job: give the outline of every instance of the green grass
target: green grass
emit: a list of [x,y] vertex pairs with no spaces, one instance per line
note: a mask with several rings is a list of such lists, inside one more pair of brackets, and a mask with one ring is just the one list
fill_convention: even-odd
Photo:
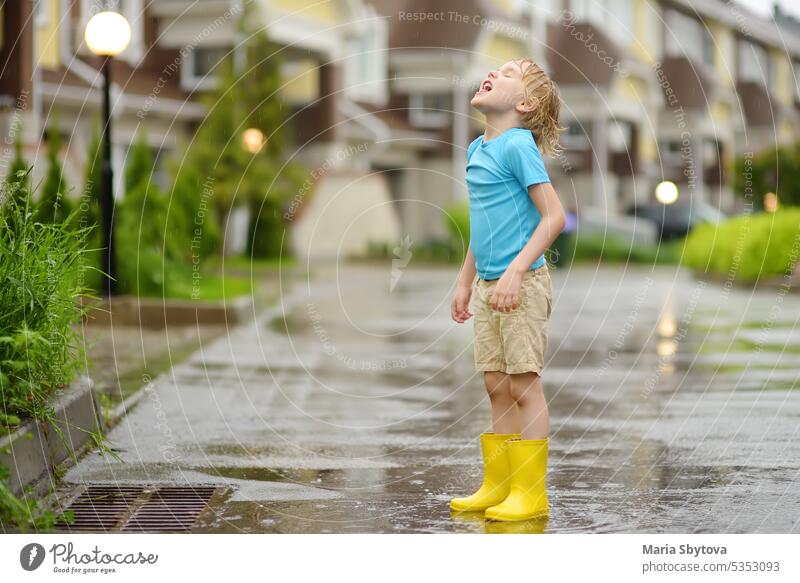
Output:
[[[14,432],[22,422],[32,419],[48,422],[74,460],[75,454],[56,419],[52,401],[58,392],[70,383],[84,359],[75,328],[83,313],[77,298],[86,291],[79,285],[85,242],[89,230],[75,228],[77,209],[64,222],[42,223],[32,201],[32,194],[23,179],[27,173],[22,172],[10,180],[0,181],[0,306],[0,434]],[[0,524],[14,525],[21,530],[50,530],[57,517],[52,511],[42,508],[35,496],[27,495],[22,499],[16,498],[7,485],[11,472],[0,465]],[[100,431],[90,432],[95,444],[108,451]]]
[[252,294],[252,286],[250,278],[227,275],[223,276],[212,274],[203,274],[195,286],[191,277],[169,281],[165,289],[165,297],[173,299],[181,299],[201,301],[211,301],[228,300],[240,296]]
[[242,255],[233,255],[226,257],[214,257],[209,259],[204,266],[209,272],[223,269],[223,265],[226,272],[251,272],[272,271],[286,268],[295,267],[297,264],[295,257],[271,258],[267,259],[259,258],[252,258]]

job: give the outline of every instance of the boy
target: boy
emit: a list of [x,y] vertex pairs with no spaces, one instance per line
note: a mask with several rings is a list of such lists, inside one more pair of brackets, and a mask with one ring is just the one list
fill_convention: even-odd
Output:
[[480,435],[485,472],[482,487],[470,497],[452,499],[451,508],[457,511],[484,511],[487,520],[523,520],[547,514],[546,475],[549,421],[541,378],[547,341],[547,325],[552,309],[552,291],[549,271],[543,254],[564,227],[564,211],[550,181],[539,151],[554,155],[558,146],[560,100],[557,87],[531,59],[510,61],[488,74],[470,104],[486,116],[485,132],[468,146],[467,179],[470,202],[470,245],[459,276],[451,308],[452,319],[461,324],[474,315],[468,310],[476,273],[475,293],[474,352],[476,369],[483,372],[492,410],[493,432]]

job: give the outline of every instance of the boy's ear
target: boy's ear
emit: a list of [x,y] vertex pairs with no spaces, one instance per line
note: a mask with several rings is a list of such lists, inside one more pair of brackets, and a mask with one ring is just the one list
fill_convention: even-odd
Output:
[[519,102],[515,107],[519,113],[527,113],[532,111],[536,109],[539,105],[539,97],[533,97],[526,103],[524,100]]

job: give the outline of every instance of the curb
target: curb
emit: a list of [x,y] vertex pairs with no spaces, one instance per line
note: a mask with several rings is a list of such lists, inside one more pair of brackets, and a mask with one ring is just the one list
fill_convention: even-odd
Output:
[[[55,482],[55,467],[69,467],[73,462],[69,451],[64,445],[50,421],[32,420],[19,427],[14,433],[4,436],[0,440],[0,463],[9,468],[8,488],[16,495],[22,494],[26,486],[32,485],[35,493],[41,495],[45,493],[48,485]],[[82,376],[74,380],[66,390],[62,390],[53,405],[56,420],[55,424],[63,433],[65,439],[76,456],[91,440],[90,432],[102,430],[102,422],[98,414],[98,406],[93,381],[88,377]]]
[[255,311],[253,294],[218,302],[207,302],[158,298],[142,298],[134,296],[116,296],[111,299],[99,299],[81,298],[80,302],[88,305],[86,320],[88,324],[110,324],[143,326],[149,328],[163,328],[169,325],[194,324],[219,324],[238,325],[251,320]]
[[693,277],[699,280],[717,283],[730,283],[734,287],[745,290],[747,289],[756,290],[777,290],[785,287],[787,291],[796,293],[800,292],[800,262],[795,264],[792,273],[788,276],[771,276],[759,279],[758,281],[744,281],[736,278],[730,279],[727,277],[717,273],[709,271],[704,272],[696,269],[690,268]]

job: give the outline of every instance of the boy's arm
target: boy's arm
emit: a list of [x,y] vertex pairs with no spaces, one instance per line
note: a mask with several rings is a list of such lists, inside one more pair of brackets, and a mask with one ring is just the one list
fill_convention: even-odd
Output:
[[565,216],[563,208],[556,192],[551,183],[547,182],[528,186],[528,192],[541,215],[541,220],[527,243],[512,262],[509,268],[523,275],[553,242],[563,229],[565,224]]
[[464,287],[471,288],[475,278],[476,274],[475,258],[470,246],[469,245],[464,262],[458,276],[457,287]]

